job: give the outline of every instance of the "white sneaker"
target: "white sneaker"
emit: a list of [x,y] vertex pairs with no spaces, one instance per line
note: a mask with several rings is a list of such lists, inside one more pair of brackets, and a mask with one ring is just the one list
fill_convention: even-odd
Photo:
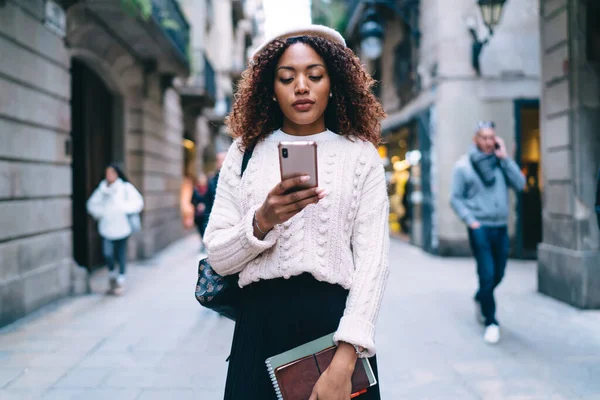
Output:
[[484,341],[489,344],[497,344],[500,339],[500,330],[498,325],[493,324],[486,327],[484,335]]
[[120,295],[124,294],[125,288],[125,275],[119,275],[116,280],[116,284],[112,292],[112,294],[116,295]]
[[485,323],[485,319],[482,313],[480,303],[476,300],[474,300],[474,305],[476,321],[481,325],[484,325]]

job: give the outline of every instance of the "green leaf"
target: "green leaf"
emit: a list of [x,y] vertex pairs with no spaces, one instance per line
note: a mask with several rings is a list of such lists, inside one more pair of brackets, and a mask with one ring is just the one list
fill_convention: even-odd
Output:
[[121,0],[121,4],[124,11],[128,14],[133,17],[137,17],[139,15],[142,19],[147,20],[152,14],[152,0]]
[[180,28],[180,26],[175,20],[168,18],[161,20],[161,25],[166,29],[179,30]]

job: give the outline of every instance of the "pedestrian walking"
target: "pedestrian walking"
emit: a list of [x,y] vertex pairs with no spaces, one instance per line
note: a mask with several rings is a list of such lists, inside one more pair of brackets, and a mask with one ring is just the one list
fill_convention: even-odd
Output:
[[413,191],[413,185],[411,180],[412,178],[412,174],[409,169],[408,176],[405,183],[403,196],[402,199],[402,205],[404,209],[404,213],[400,220],[400,224],[402,232],[406,234],[410,235],[411,231],[412,223],[412,202],[411,198]]
[[[290,30],[269,40],[256,51],[239,84],[232,111],[226,122],[236,140],[229,150],[219,177],[217,193],[206,233],[206,245],[210,264],[221,275],[239,274],[242,300],[236,321],[225,390],[225,399],[269,400],[277,398],[265,366],[267,358],[333,332],[338,348],[331,365],[321,374],[309,400],[350,399],[350,379],[357,357],[369,357],[376,374],[375,325],[388,275],[388,222],[389,208],[384,171],[376,146],[380,140],[380,120],[385,113],[370,90],[374,82],[338,32],[327,27],[312,25],[302,29]],[[317,143],[318,188],[306,189],[307,175],[281,180],[277,144],[282,141],[313,141]],[[376,385],[359,397],[364,400],[381,399]],[[246,149],[254,149],[241,179],[242,160]]]
[[182,183],[180,189],[180,211],[182,220],[182,224],[185,230],[190,229],[194,226],[196,210],[193,204],[190,200],[193,199],[194,185],[195,187],[196,179],[195,172],[187,172],[183,178]]
[[[90,215],[98,221],[99,233],[103,240],[103,253],[109,272],[109,293],[119,294],[123,292],[126,279],[127,241],[130,235],[139,229],[139,214],[143,208],[144,204],[142,196],[128,180],[120,168],[115,164],[110,164],[105,170],[105,179],[101,181],[99,185],[92,194],[87,203],[87,209]],[[119,273],[115,268],[115,260],[119,265]]]
[[499,322],[496,318],[496,304],[493,292],[503,279],[509,251],[509,241],[507,229],[509,204],[508,190],[510,186],[516,191],[523,191],[525,184],[525,178],[518,166],[508,155],[503,140],[496,135],[494,122],[479,122],[474,139],[474,143],[469,152],[458,161],[454,169],[451,200],[451,206],[468,228],[470,245],[476,260],[480,288],[475,296],[477,318],[485,325],[484,341],[491,344],[497,343],[500,338]]
[[[207,189],[205,194],[202,199],[204,203],[204,208],[203,231],[205,231],[208,224],[209,219],[213,206],[216,196],[217,186],[222,166],[227,155],[227,152],[219,152],[216,157],[216,167],[214,175],[208,180]],[[195,204],[200,201],[200,198],[196,196],[197,197],[193,197],[192,202]]]
[[201,253],[205,252],[203,241],[208,217],[206,210],[206,206],[209,189],[209,181],[205,174],[201,173],[195,181],[192,188],[192,193],[190,201],[193,206],[194,212],[194,225],[195,225],[202,242],[201,247]]
[[206,201],[205,197],[208,192],[208,187],[209,181],[206,175],[202,173],[198,177],[193,187],[192,202],[195,207],[194,221],[202,237],[204,234],[204,228],[201,227],[204,225],[205,215]]

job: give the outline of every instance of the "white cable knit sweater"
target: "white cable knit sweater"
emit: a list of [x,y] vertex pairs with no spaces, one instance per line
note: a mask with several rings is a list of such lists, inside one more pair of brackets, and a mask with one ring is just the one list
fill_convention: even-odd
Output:
[[[372,144],[357,139],[353,141],[329,131],[303,138],[288,135],[278,130],[257,145],[242,179],[240,175],[243,154],[239,149],[239,140],[232,144],[220,174],[216,198],[204,239],[212,268],[221,275],[240,273],[239,283],[241,287],[262,279],[287,278],[306,272],[310,273],[318,280],[340,285],[349,290],[345,311],[334,337],[335,343],[342,341],[364,347],[366,356],[375,355],[374,329],[388,275],[389,238],[388,233],[388,201],[384,172],[378,152]],[[318,204],[310,205],[286,223],[278,225],[260,241],[253,234],[253,216],[273,187],[280,182],[280,177],[277,145],[280,140],[316,140],[318,147],[318,184],[328,193]]]

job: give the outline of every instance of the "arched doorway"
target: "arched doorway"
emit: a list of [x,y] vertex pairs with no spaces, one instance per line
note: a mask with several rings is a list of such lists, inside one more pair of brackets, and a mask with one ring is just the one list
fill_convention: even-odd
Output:
[[72,83],[71,111],[72,127],[71,131],[72,141],[72,173],[73,197],[72,202],[73,246],[74,259],[80,265],[85,267],[90,271],[104,264],[101,239],[98,233],[96,223],[87,213],[86,202],[103,177],[105,166],[112,161],[115,154],[114,131],[114,110],[115,100],[113,95],[102,79],[85,64],[77,59],[73,59],[71,71]]

